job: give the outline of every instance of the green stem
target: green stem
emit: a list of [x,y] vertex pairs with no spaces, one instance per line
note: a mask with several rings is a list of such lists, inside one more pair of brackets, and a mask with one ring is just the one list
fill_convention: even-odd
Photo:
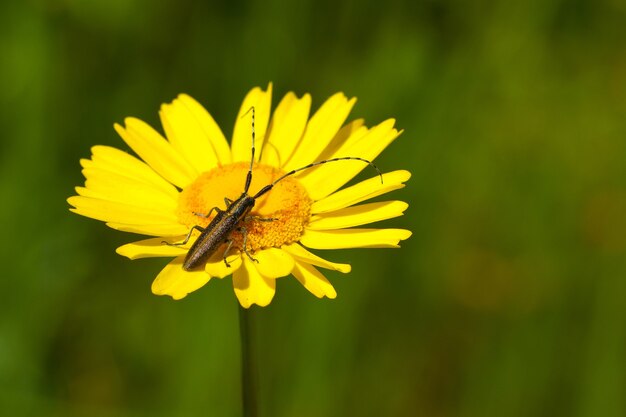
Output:
[[239,318],[241,342],[242,401],[244,417],[257,417],[256,384],[256,372],[252,346],[253,342],[252,325],[252,314],[250,310],[244,308],[239,305]]

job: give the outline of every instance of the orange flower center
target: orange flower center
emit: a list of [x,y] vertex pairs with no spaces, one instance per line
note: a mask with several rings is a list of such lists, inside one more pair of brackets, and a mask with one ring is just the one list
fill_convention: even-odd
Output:
[[[294,177],[287,177],[275,185],[272,190],[257,199],[248,219],[241,222],[247,232],[247,248],[250,253],[263,248],[276,247],[297,242],[310,218],[310,207],[312,202],[303,186]],[[241,196],[244,188],[249,163],[240,162],[215,168],[202,174],[180,193],[177,214],[179,221],[190,228],[195,225],[206,227],[215,215],[215,210],[209,218],[199,216],[195,213],[207,214],[214,206],[222,210],[227,210],[225,199],[235,200]],[[253,179],[248,194],[252,196],[262,188],[283,175],[283,171],[267,165],[255,164],[253,170]],[[233,241],[233,248],[243,249],[243,236],[241,231],[234,230],[230,237]],[[276,219],[271,221],[264,221],[260,219]]]

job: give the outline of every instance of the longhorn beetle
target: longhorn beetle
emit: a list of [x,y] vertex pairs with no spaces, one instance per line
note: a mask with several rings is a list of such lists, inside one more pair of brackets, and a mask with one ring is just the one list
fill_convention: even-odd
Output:
[[252,110],[252,142],[250,166],[246,178],[244,189],[240,197],[233,201],[225,197],[226,210],[222,210],[218,207],[213,207],[206,215],[199,213],[193,213],[200,217],[208,218],[214,210],[217,214],[205,228],[198,225],[193,226],[183,241],[179,243],[170,243],[165,241],[161,243],[173,246],[183,245],[188,242],[194,230],[198,230],[200,234],[187,253],[183,265],[183,270],[190,271],[204,264],[217,250],[221,244],[226,243],[227,247],[223,256],[224,263],[229,267],[226,257],[233,243],[231,236],[235,231],[241,232],[243,236],[243,251],[252,261],[259,262],[250,255],[246,247],[247,237],[247,231],[243,223],[250,219],[258,221],[273,221],[278,219],[270,218],[255,218],[250,213],[255,204],[256,199],[269,192],[280,181],[300,171],[330,162],[345,160],[357,160],[367,163],[375,169],[383,182],[382,173],[371,161],[357,157],[339,157],[315,162],[287,172],[271,183],[263,187],[252,197],[248,193],[251,183],[255,151],[255,108],[251,107],[243,116]]

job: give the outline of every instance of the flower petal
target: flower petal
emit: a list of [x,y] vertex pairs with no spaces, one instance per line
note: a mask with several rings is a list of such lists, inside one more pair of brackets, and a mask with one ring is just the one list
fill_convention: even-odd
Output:
[[307,123],[311,104],[311,96],[307,93],[300,99],[292,92],[288,92],[281,101],[273,113],[269,131],[268,139],[264,145],[261,157],[261,161],[265,164],[280,167],[290,158],[301,138]]
[[177,300],[184,298],[188,294],[202,287],[212,278],[202,270],[194,271],[185,271],[182,267],[184,260],[184,256],[180,256],[168,264],[159,274],[152,284],[152,292],[156,295],[168,295]]
[[400,201],[389,201],[385,202],[378,202],[349,207],[328,213],[313,216],[310,221],[307,227],[312,230],[326,230],[341,229],[371,223],[396,217],[401,216],[408,206],[407,203]]
[[110,173],[106,173],[102,171],[90,172],[89,168],[83,171],[87,179],[85,183],[85,187],[76,187],[76,192],[82,196],[123,203],[139,207],[150,209],[161,209],[165,212],[174,212],[178,204],[178,199],[166,194],[155,188],[147,184]]
[[318,231],[307,229],[299,241],[304,245],[314,249],[334,249],[357,248],[381,248],[386,247],[397,248],[400,240],[404,240],[411,236],[412,232],[402,229],[347,229],[328,231]]
[[[341,166],[337,167],[338,163],[321,165],[310,170],[304,171],[302,175],[298,177],[300,182],[304,184],[309,192],[310,197],[314,200],[318,200],[327,196],[342,186],[365,168],[368,165],[360,161],[343,161]],[[372,161],[400,134],[393,126],[395,122],[392,118],[372,128],[361,140],[356,142],[350,147],[338,154],[334,154],[332,158],[349,156],[363,158]]]
[[322,160],[331,159],[335,154],[340,153],[342,149],[350,146],[367,134],[369,130],[364,124],[364,119],[357,119],[345,125],[341,128],[319,156],[316,160]]
[[[83,167],[82,172],[86,179],[86,187],[94,189],[98,187],[109,189],[117,184],[124,185],[126,184],[137,188],[141,187],[147,191],[154,193],[158,193],[161,198],[165,197],[172,201],[177,201],[179,192],[173,185],[165,181],[163,178],[159,177],[163,184],[159,185],[149,182],[141,178],[128,176],[119,171],[115,171],[91,160],[80,160]],[[146,168],[150,169],[154,174],[159,176],[153,171],[146,164]]]
[[318,266],[323,268],[335,270],[344,273],[349,273],[352,267],[348,264],[334,263],[326,260],[308,251],[299,244],[295,243],[290,245],[285,245],[280,248],[291,254],[297,263],[306,263]]
[[[249,92],[244,99],[235,123],[232,142],[232,150],[233,162],[244,161],[250,161],[251,151],[251,114],[245,115],[250,111],[251,107],[255,107],[255,146],[257,150],[263,149],[263,145],[270,116],[271,107],[272,85],[270,82],[266,91],[262,91],[259,87],[256,87]],[[255,154],[255,160],[258,161],[260,151]]]
[[325,296],[331,299],[336,298],[337,294],[331,283],[326,279],[324,275],[311,265],[306,263],[296,262],[293,272],[293,274],[304,287],[316,297],[321,298]]
[[275,291],[276,280],[263,277],[257,270],[253,264],[246,256],[242,256],[243,263],[243,267],[234,272],[233,277],[233,284],[235,293],[241,305],[245,308],[249,308],[252,304],[256,304],[260,306],[267,306],[273,298]]
[[283,167],[285,171],[299,168],[317,160],[319,156],[342,126],[350,112],[356,101],[356,97],[348,100],[343,93],[336,93],[325,102],[310,119],[305,131],[304,135],[292,157]]
[[241,254],[239,252],[235,252],[227,256],[227,261],[231,267],[227,267],[223,259],[224,250],[226,248],[224,244],[223,247],[210,257],[205,266],[205,271],[213,277],[222,278],[232,274],[242,266]]
[[167,237],[178,237],[187,233],[187,227],[180,224],[160,224],[138,225],[134,225],[121,223],[107,222],[106,225],[116,230],[132,233],[134,233],[152,236]]
[[172,246],[164,244],[163,241],[165,240],[171,243],[184,240],[184,236],[180,236],[175,238],[169,238],[165,239],[161,238],[151,238],[123,245],[117,248],[116,252],[120,255],[127,257],[132,260],[153,257],[164,257],[181,256],[186,255],[189,247],[183,246]]
[[324,199],[314,202],[311,207],[311,214],[317,214],[332,211],[347,207],[389,192],[404,187],[404,182],[408,181],[411,175],[409,171],[402,170],[395,171],[383,174],[383,183],[381,184],[380,177],[378,176],[363,181],[334,193]]
[[95,198],[79,196],[74,196],[67,199],[68,203],[75,207],[69,210],[84,216],[107,222],[134,224],[138,225],[151,224],[179,224],[175,215],[162,210],[157,210],[139,207],[117,202]]
[[224,135],[218,125],[208,111],[204,107],[191,97],[185,94],[179,94],[178,99],[195,118],[200,126],[204,131],[212,146],[220,164],[223,165],[227,164],[231,162],[231,151],[228,143]]
[[191,182],[197,177],[198,173],[180,154],[180,153],[156,131],[144,122],[135,118],[125,118],[126,129],[117,124],[113,125],[115,129],[122,138],[133,150],[140,157],[161,176],[178,187],[183,188]]
[[107,146],[98,145],[91,148],[92,156],[92,160],[81,160],[81,165],[86,168],[95,168],[140,182],[145,183],[177,199],[178,192],[174,186],[158,174],[144,162],[133,156],[125,152],[115,148]]
[[161,118],[162,124],[168,139],[172,145],[195,169],[199,173],[211,170],[218,165],[218,158],[215,152],[210,139],[207,135],[205,130],[196,117],[180,99],[176,99],[170,104],[163,104],[159,113]]
[[294,259],[286,252],[277,248],[267,248],[254,253],[253,256],[259,262],[255,262],[254,265],[259,273],[265,277],[270,278],[276,278],[286,276],[292,272],[294,265]]

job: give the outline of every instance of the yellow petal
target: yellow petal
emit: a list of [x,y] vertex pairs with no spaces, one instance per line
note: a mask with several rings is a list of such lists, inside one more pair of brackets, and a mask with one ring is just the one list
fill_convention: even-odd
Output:
[[350,112],[356,101],[356,97],[348,100],[343,93],[336,93],[327,100],[317,111],[311,118],[306,128],[304,135],[292,157],[284,166],[285,171],[299,168],[317,160],[319,156],[342,126]]
[[347,207],[389,192],[404,187],[404,182],[408,181],[411,175],[409,171],[402,170],[395,171],[383,174],[383,183],[381,184],[380,177],[377,176],[341,190],[319,201],[314,202],[311,207],[311,213],[316,214],[332,211]]
[[379,202],[350,207],[331,212],[313,216],[307,227],[312,230],[326,230],[341,229],[371,223],[396,217],[402,215],[408,206],[407,203],[399,201],[388,201],[386,202]]
[[357,248],[380,248],[389,247],[393,248],[398,247],[399,240],[404,240],[411,236],[412,232],[402,229],[346,229],[330,231],[318,231],[306,229],[300,240],[303,245],[315,249],[334,249]]
[[199,173],[211,170],[218,165],[218,159],[211,142],[205,130],[196,117],[180,99],[176,99],[170,104],[162,104],[160,112],[161,121],[168,139],[172,145],[195,169]]
[[133,224],[137,225],[152,224],[178,224],[178,221],[174,213],[161,210],[156,210],[138,207],[118,202],[80,196],[74,196],[67,199],[68,203],[76,208],[69,210],[84,216],[107,222]]
[[325,296],[332,299],[336,298],[337,294],[331,283],[325,278],[323,274],[314,267],[306,263],[296,262],[293,272],[293,274],[304,287],[316,297],[321,298]]
[[273,113],[272,119],[269,130],[269,136],[264,146],[261,159],[264,164],[280,167],[290,158],[301,138],[307,123],[311,104],[311,95],[305,94],[300,100],[293,92],[289,92],[281,101]]
[[204,131],[212,146],[220,164],[223,165],[231,163],[231,150],[225,137],[218,125],[206,109],[195,100],[186,94],[181,94],[177,97],[180,101],[196,119],[198,123]]
[[133,156],[116,148],[98,145],[91,148],[92,154],[92,161],[86,160],[81,160],[81,164],[86,161],[91,167],[101,169],[107,172],[112,172],[124,177],[134,180],[143,182],[172,196],[177,199],[178,192],[175,187],[158,174],[144,162]]
[[349,273],[352,267],[348,264],[334,263],[326,260],[308,251],[299,244],[295,243],[290,245],[286,245],[281,248],[292,255],[296,262],[312,264],[323,268],[335,270],[344,273]]
[[161,224],[139,225],[134,225],[119,223],[108,222],[106,225],[116,230],[152,236],[167,237],[178,237],[187,233],[188,231],[186,226],[179,224]]
[[294,259],[286,252],[277,248],[267,248],[254,253],[253,257],[259,262],[255,262],[254,265],[259,273],[265,277],[270,278],[276,278],[286,276],[290,274],[294,266]]
[[180,154],[178,151],[157,132],[143,121],[135,118],[125,118],[126,129],[117,124],[114,125],[115,129],[122,138],[133,150],[138,155],[161,176],[178,187],[183,188],[191,182],[197,177],[198,173]]
[[87,179],[85,183],[85,188],[81,187],[76,188],[77,193],[82,196],[118,202],[150,209],[161,209],[166,212],[171,212],[175,211],[178,204],[177,199],[147,184],[141,182],[135,181],[113,174],[107,174],[103,171],[90,172],[89,168],[84,170]]
[[[108,188],[114,187],[116,184],[125,185],[127,184],[136,187],[140,187],[168,198],[170,201],[177,201],[178,197],[178,190],[171,184],[160,178],[169,189],[152,183],[140,178],[128,176],[121,172],[101,165],[90,160],[81,160],[83,167],[82,172],[86,179],[92,183],[91,185],[100,186]],[[87,184],[87,188],[94,188]]]
[[343,148],[347,148],[367,134],[369,130],[367,127],[363,126],[365,120],[361,119],[357,119],[342,127],[316,160],[322,160],[331,159],[336,154],[341,152]]
[[[305,171],[299,178],[300,182],[304,184],[313,200],[319,200],[327,196],[342,186],[365,168],[367,164],[357,160],[353,161],[344,161],[321,165],[310,170]],[[340,154],[334,154],[333,157],[340,157],[349,156],[363,158],[372,161],[397,137],[400,133],[393,128],[395,121],[391,119],[380,124],[373,128],[360,140],[356,142],[350,147],[346,149]]]
[[196,271],[185,271],[182,267],[184,257],[180,256],[169,263],[159,274],[152,284],[152,292],[156,295],[168,295],[177,300],[184,298],[188,294],[202,287],[210,280],[210,276],[202,270]]
[[189,247],[177,246],[172,246],[161,243],[165,240],[171,243],[182,241],[185,236],[179,236],[175,238],[155,238],[147,239],[123,245],[117,248],[116,252],[120,255],[127,257],[132,260],[153,257],[169,257],[186,255]]
[[205,271],[213,277],[222,278],[232,274],[241,267],[242,263],[240,252],[232,251],[227,257],[227,261],[231,267],[227,267],[223,260],[223,256],[225,248],[225,244],[217,252],[210,257],[205,266]]
[[250,260],[246,256],[242,256],[243,263],[243,267],[239,268],[233,275],[233,284],[235,293],[241,305],[245,308],[249,308],[252,304],[256,304],[260,306],[267,306],[271,301],[275,293],[276,280],[263,277],[257,270]]
[[255,145],[256,149],[255,160],[258,161],[260,150],[263,149],[263,145],[270,115],[271,107],[272,84],[270,83],[266,91],[263,91],[258,87],[253,88],[245,97],[236,120],[233,134],[232,149],[233,162],[244,161],[250,161],[251,154],[252,132],[251,119],[252,115],[249,111],[251,107],[255,107]]

